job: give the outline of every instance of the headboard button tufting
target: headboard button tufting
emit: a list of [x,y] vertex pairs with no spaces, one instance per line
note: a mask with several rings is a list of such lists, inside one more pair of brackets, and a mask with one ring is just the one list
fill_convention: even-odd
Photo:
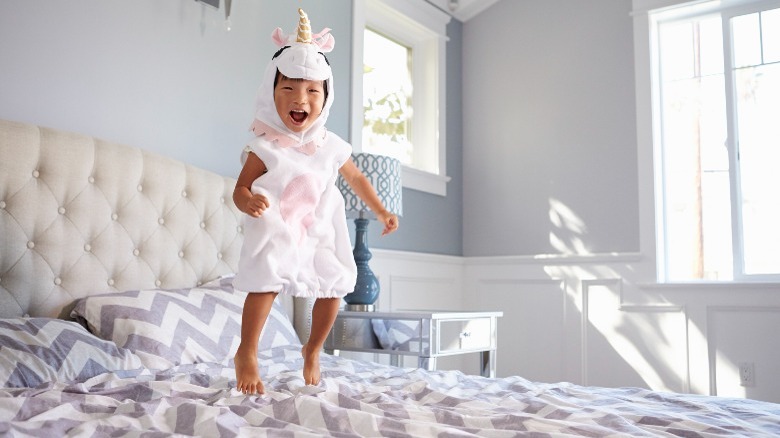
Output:
[[[136,290],[147,287],[184,288],[236,271],[241,247],[243,215],[231,201],[235,180],[138,148],[109,142],[89,136],[42,127],[0,120],[0,270],[0,296],[16,301],[14,306],[0,305],[0,319],[28,314],[35,317],[58,317],[77,298],[108,291]],[[5,260],[13,255],[20,261]]]

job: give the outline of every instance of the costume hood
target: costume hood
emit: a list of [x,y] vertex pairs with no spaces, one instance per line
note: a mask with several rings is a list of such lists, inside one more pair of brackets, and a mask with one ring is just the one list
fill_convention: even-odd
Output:
[[[257,94],[255,118],[251,127],[255,135],[272,134],[276,136],[283,135],[299,147],[307,146],[304,150],[319,147],[324,140],[326,132],[324,126],[329,114],[335,95],[331,68],[324,54],[333,50],[335,42],[327,27],[317,34],[312,35],[308,17],[302,9],[298,9],[299,17],[297,32],[288,36],[280,28],[276,28],[271,36],[274,43],[280,47],[266,68],[262,82]],[[296,78],[325,81],[328,93],[321,113],[313,125],[303,132],[295,134],[286,127],[277,113],[273,97],[274,80],[277,70],[289,78]],[[269,132],[269,128],[275,132]]]

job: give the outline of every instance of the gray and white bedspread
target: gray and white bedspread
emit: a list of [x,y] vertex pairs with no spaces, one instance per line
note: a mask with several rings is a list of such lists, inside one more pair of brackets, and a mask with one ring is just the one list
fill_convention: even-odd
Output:
[[45,383],[35,388],[0,388],[0,436],[150,436],[189,435],[222,437],[241,436],[490,436],[674,436],[697,437],[744,436],[780,436],[780,405],[748,400],[662,393],[639,389],[588,388],[569,384],[537,384],[518,377],[495,379],[469,376],[453,371],[434,372],[385,366],[322,354],[323,380],[319,386],[305,386],[301,376],[302,359],[298,347],[273,347],[260,363],[267,391],[264,396],[246,396],[234,391],[234,369],[214,363],[180,365],[158,372],[143,367],[131,372],[100,374],[79,383]]

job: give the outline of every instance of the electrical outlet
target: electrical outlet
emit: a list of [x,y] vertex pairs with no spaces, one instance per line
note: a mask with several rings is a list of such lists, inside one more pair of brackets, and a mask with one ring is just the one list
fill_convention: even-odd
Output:
[[744,362],[739,364],[739,369],[740,385],[746,387],[753,387],[755,384],[755,372],[754,363],[750,362]]

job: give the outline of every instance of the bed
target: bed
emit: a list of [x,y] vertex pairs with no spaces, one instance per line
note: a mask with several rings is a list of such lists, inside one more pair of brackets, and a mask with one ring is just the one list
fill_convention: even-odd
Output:
[[246,396],[236,391],[232,356],[238,343],[243,295],[231,286],[240,248],[242,216],[231,202],[234,180],[134,147],[110,143],[85,135],[9,121],[0,121],[0,404],[0,436],[417,436],[680,436],[693,437],[738,436],[780,436],[780,405],[756,401],[659,392],[638,388],[596,388],[564,383],[537,383],[519,377],[489,378],[467,375],[457,371],[431,371],[394,367],[322,354],[323,380],[319,386],[305,386],[302,377],[301,341],[306,340],[310,300],[277,300],[261,338],[260,363],[267,394]]

